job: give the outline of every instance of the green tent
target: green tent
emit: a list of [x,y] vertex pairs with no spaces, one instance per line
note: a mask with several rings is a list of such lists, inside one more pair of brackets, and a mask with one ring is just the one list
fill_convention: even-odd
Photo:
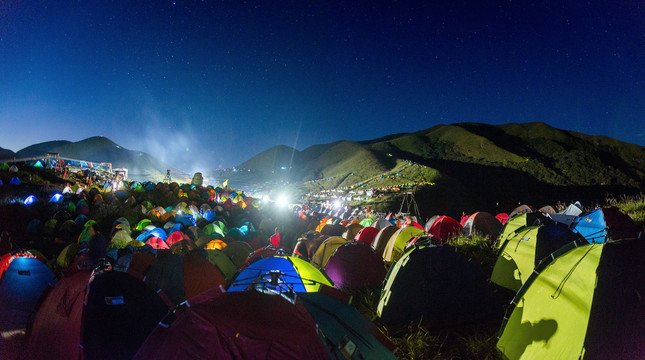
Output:
[[134,230],[141,231],[147,226],[152,224],[152,221],[149,219],[143,219],[135,226]]
[[[578,241],[581,245],[585,243],[582,237],[573,233],[566,225],[553,223],[548,225],[534,226],[524,226],[511,233],[500,249],[491,277],[491,281],[503,287],[516,292],[528,278],[540,261],[546,256],[572,241]],[[522,214],[522,216],[531,214]]]
[[218,267],[218,268],[224,276],[227,282],[228,281],[232,280],[235,276],[238,270],[237,266],[233,263],[229,257],[220,250],[215,249],[204,250],[207,251],[207,257],[210,263]]
[[538,212],[537,213],[533,212],[534,213],[526,213],[518,214],[508,219],[501,231],[496,243],[496,247],[501,248],[509,237],[513,236],[514,232],[520,228],[527,226],[536,226],[545,223],[549,223],[554,222],[543,214]]
[[497,346],[507,359],[645,359],[645,308],[642,296],[645,292],[645,242],[641,240],[628,241],[588,244],[580,246],[574,243],[559,250],[543,261],[519,291],[511,303],[513,307],[504,320]]

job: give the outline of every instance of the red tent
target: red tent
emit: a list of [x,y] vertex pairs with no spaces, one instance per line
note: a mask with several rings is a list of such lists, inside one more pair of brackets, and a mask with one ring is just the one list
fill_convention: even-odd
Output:
[[222,359],[327,359],[328,355],[318,337],[315,321],[300,302],[293,304],[279,295],[271,295],[255,291],[212,293],[214,295],[207,299],[203,296],[199,296],[200,303],[191,303],[171,324],[159,324],[150,335],[133,358],[137,360],[150,359],[193,359],[197,358]]
[[507,220],[508,220],[509,216],[508,214],[504,213],[500,213],[496,215],[495,218],[503,224],[501,225],[505,225]]
[[371,245],[379,231],[379,229],[372,227],[364,227],[364,228],[360,230],[354,239],[360,242],[364,243],[368,245]]
[[28,344],[26,358],[38,359],[78,359],[80,355],[81,329],[81,321],[82,317],[84,292],[91,274],[90,270],[80,271],[69,277],[64,278],[58,282],[45,298],[36,314],[30,338]]
[[429,234],[433,237],[445,243],[451,238],[459,236],[462,228],[461,224],[454,219],[448,216],[439,216],[432,225],[429,230]]

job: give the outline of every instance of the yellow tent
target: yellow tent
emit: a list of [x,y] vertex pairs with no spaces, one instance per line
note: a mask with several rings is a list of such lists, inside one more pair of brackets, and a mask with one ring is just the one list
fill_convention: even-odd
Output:
[[346,243],[346,240],[341,237],[331,237],[323,242],[317,250],[311,259],[311,263],[318,268],[324,268],[327,262],[336,250],[339,247]]
[[424,230],[411,225],[409,225],[406,227],[398,230],[391,236],[386,245],[383,254],[383,259],[388,262],[392,262],[397,260],[401,255],[405,249],[407,242],[413,238],[420,236],[425,233]]

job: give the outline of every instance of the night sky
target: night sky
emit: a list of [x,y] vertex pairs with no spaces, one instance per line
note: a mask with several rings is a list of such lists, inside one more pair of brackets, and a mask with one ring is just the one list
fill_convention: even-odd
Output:
[[16,151],[35,143],[57,139],[75,141],[102,134],[125,148],[146,151],[185,172],[233,166],[274,145],[285,144],[301,150],[311,145],[342,140],[367,140],[394,133],[419,131],[441,123],[470,122],[501,123],[542,121],[556,127],[645,145],[645,2],[641,1],[414,1],[205,1],[183,0],[168,1],[102,0],[75,1],[1,0],[0,5],[0,147]]

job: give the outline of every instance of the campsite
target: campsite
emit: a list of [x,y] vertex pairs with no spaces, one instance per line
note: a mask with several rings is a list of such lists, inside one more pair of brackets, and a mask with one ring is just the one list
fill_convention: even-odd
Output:
[[[391,214],[360,206],[338,209],[307,201],[284,204],[269,198],[261,199],[225,184],[203,185],[198,175],[189,183],[124,181],[119,189],[85,182],[86,177],[61,177],[61,173],[32,163],[0,167],[2,229],[0,274],[1,359],[68,359],[251,358],[478,359],[567,358],[608,358],[608,347],[596,345],[600,340],[612,342],[611,349],[622,349],[621,359],[640,358],[644,355],[639,336],[619,336],[621,328],[637,334],[644,330],[634,314],[643,312],[639,296],[645,292],[641,278],[621,274],[642,274],[644,195],[607,199],[601,206],[584,206],[579,203],[521,204],[496,215],[483,209],[460,217],[445,214],[423,217]],[[102,239],[103,251],[96,255],[96,239]]]

